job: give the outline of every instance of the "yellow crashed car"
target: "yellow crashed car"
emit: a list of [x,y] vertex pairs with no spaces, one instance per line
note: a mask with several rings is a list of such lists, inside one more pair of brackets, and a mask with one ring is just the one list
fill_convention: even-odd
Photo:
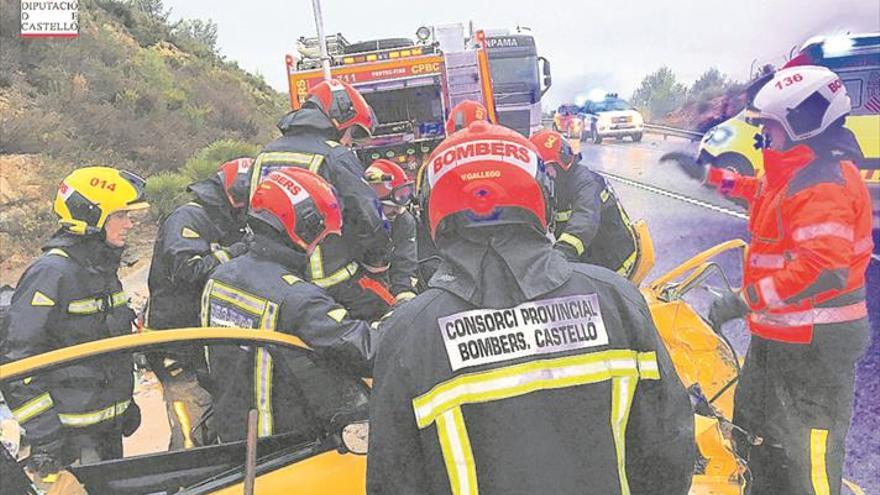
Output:
[[[210,349],[214,346],[259,346],[270,350],[276,358],[296,362],[296,379],[302,392],[301,411],[286,411],[307,419],[294,431],[283,432],[257,440],[257,462],[254,470],[255,494],[364,493],[366,471],[366,440],[369,388],[362,380],[344,374],[317,357],[300,339],[282,333],[239,329],[211,329],[205,328],[143,333],[105,339],[54,351],[0,366],[0,375],[3,383],[48,372],[62,372],[65,367],[111,353],[132,353],[196,342]],[[239,441],[175,451],[128,456],[122,459],[69,467],[70,471],[89,495],[178,493],[195,494],[242,494],[245,475],[246,441]],[[148,404],[151,394],[137,393],[135,398],[141,406],[143,419],[138,432],[145,440],[167,446],[167,428],[164,404]],[[5,456],[2,460],[3,493],[32,494],[20,468]],[[75,490],[63,489],[54,493],[83,493]],[[161,435],[165,426],[165,441],[154,438]]]
[[[247,473],[252,473],[256,494],[267,495],[326,493],[357,494],[365,492],[366,449],[369,387],[361,380],[345,375],[318,357],[295,337],[276,332],[235,329],[182,329],[114,337],[58,350],[0,366],[1,382],[30,377],[111,353],[130,353],[192,343],[207,346],[258,346],[270,349],[277,358],[296,360],[300,385],[310,420],[301,430],[285,432],[258,440],[256,469],[245,469],[246,442],[234,442],[175,451],[133,455],[129,449],[123,459],[69,467],[69,471],[89,494],[149,494],[156,493],[215,494],[241,494]],[[710,259],[723,252],[744,247],[743,241],[731,241],[701,254],[643,288],[661,335],[670,351],[675,367],[691,394],[705,399],[694,420],[700,457],[690,494],[697,495],[739,495],[743,493],[745,465],[733,452],[728,435],[734,385],[737,374],[737,357],[721,335],[715,333],[683,298],[706,278],[716,266]],[[163,405],[149,404],[150,397],[141,389],[135,394],[145,417],[136,436],[150,437],[158,435],[150,429],[165,421]],[[14,478],[25,479],[17,464],[4,462],[4,485]],[[645,274],[653,260],[650,246],[645,246]]]

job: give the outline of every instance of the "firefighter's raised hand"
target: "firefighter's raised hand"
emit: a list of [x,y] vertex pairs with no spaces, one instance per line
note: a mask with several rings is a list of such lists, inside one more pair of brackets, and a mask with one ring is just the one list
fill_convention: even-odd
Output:
[[671,161],[676,163],[682,171],[683,171],[690,177],[701,182],[705,182],[707,175],[707,166],[703,164],[698,163],[696,159],[689,154],[681,152],[669,152],[660,157],[660,162]]
[[712,302],[709,313],[708,318],[713,327],[716,331],[720,331],[722,325],[727,322],[739,318],[743,318],[748,312],[748,306],[739,292],[730,290],[726,292]]

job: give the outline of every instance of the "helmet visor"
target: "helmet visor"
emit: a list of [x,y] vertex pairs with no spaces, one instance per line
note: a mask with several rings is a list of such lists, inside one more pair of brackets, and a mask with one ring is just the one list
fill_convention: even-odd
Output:
[[138,175],[132,172],[124,170],[119,171],[120,176],[130,184],[135,189],[135,197],[126,203],[126,210],[147,208],[149,206],[145,198],[146,180]]
[[415,194],[415,186],[413,182],[407,182],[393,188],[390,195],[390,200],[395,204],[401,206],[408,206],[412,201]]

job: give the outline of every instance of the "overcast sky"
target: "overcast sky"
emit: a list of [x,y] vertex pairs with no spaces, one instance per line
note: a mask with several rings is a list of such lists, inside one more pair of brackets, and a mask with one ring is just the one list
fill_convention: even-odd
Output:
[[[475,27],[506,28],[522,25],[530,27],[535,35],[539,53],[551,61],[554,84],[547,96],[552,105],[572,100],[576,95],[597,87],[629,97],[646,74],[667,64],[686,85],[691,83],[706,69],[714,66],[738,80],[747,79],[753,59],[779,63],[793,46],[816,34],[880,31],[880,0],[630,0],[598,1],[516,0],[490,1],[473,0],[411,1],[373,0],[323,0],[325,33],[341,32],[351,42],[382,37],[412,36],[418,26],[474,20]],[[315,27],[310,0],[165,0],[165,8],[172,8],[172,18],[212,18],[219,26],[219,47],[222,54],[238,62],[244,69],[262,74],[272,86],[287,93],[284,63],[285,53],[295,53],[295,41],[300,35],[314,36]]]

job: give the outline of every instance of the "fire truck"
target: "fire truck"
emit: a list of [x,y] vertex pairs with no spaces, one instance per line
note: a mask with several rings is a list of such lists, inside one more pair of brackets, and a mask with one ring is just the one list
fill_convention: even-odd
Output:
[[[478,30],[473,37],[467,36],[463,24],[418,28],[416,41],[406,38],[391,38],[350,44],[341,33],[326,37],[332,77],[345,81],[360,91],[371,106],[378,121],[373,137],[365,144],[360,144],[354,149],[365,166],[376,159],[385,158],[396,162],[412,176],[420,164],[445,137],[445,121],[450,109],[460,102],[468,99],[480,102],[486,107],[492,120],[496,121],[485,34]],[[291,107],[298,110],[308,97],[308,90],[323,80],[317,37],[298,39],[297,47],[300,57],[286,56]]]

